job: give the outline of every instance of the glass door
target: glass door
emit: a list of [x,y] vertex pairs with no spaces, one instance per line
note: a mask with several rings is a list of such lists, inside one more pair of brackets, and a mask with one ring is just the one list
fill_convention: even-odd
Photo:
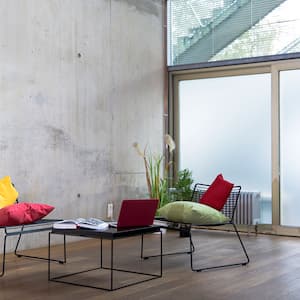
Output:
[[279,75],[280,83],[280,224],[286,226],[300,226],[300,219],[299,215],[300,207],[300,202],[299,198],[300,194],[300,114],[300,86],[299,82],[300,76],[300,70],[289,70],[285,71],[280,71]]
[[261,224],[272,224],[271,175],[271,73],[236,76],[227,76],[179,81],[177,111],[177,140],[179,151],[178,163],[181,170],[185,168],[191,169],[195,182],[210,183],[221,172],[225,178],[234,183],[242,186],[243,191],[260,197],[257,202],[259,211],[255,222]]

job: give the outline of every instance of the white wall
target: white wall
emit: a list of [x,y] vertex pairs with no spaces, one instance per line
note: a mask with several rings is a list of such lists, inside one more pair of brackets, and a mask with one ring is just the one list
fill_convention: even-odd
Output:
[[[117,209],[122,198],[137,197],[145,194],[146,188],[142,161],[133,150],[132,143],[138,140],[142,145],[149,143],[153,148],[161,149],[163,129],[163,73],[164,69],[162,0],[0,0],[0,163],[0,177],[10,175],[18,190],[21,201],[48,203],[56,207],[49,217],[67,218],[92,216],[105,217],[107,203],[113,201]],[[26,238],[25,249],[47,244],[45,234],[34,238]]]

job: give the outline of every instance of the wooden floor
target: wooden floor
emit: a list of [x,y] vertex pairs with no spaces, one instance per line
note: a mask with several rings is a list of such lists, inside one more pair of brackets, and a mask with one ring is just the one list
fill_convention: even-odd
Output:
[[[270,299],[274,300],[293,299],[300,299],[300,238],[269,236],[265,235],[243,234],[242,238],[248,251],[251,261],[249,265],[245,266],[214,270],[197,273],[190,270],[189,255],[182,255],[163,257],[163,277],[133,286],[110,292],[89,288],[47,281],[47,263],[31,259],[19,258],[9,254],[6,274],[0,280],[0,300],[29,300],[68,299],[75,300],[90,299],[126,299],[130,300],[141,299],[161,299],[166,300],[187,299],[208,300],[213,299],[220,300],[224,299],[239,300],[255,299],[259,300]],[[197,249],[196,264],[213,263],[217,260],[230,259],[238,260],[243,259],[239,246],[232,233],[215,231],[193,230],[193,235]],[[95,240],[84,239],[78,242],[68,241],[68,261],[67,265],[52,264],[54,272],[71,271],[97,265],[99,253],[99,241]],[[150,259],[142,262],[139,258],[140,241],[137,237],[116,241],[116,254],[119,266],[138,266],[148,264],[145,271],[152,270],[157,266],[157,259]],[[163,237],[164,248],[169,249],[184,248],[188,243],[186,238],[180,238],[177,232],[167,232]],[[84,273],[79,280],[91,282],[105,283],[108,278],[101,275]],[[157,235],[153,234],[147,237],[146,247],[151,255],[156,248],[159,240]],[[34,254],[47,255],[47,248],[34,250]],[[53,246],[53,253],[57,254],[61,253],[61,247]],[[124,273],[116,282],[125,282],[131,278],[123,278]],[[105,249],[108,248],[108,244],[104,243]]]

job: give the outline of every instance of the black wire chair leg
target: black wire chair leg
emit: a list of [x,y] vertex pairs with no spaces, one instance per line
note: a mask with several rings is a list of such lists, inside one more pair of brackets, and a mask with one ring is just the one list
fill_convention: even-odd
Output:
[[245,247],[243,243],[239,233],[237,229],[235,224],[233,222],[232,224],[234,228],[236,233],[239,240],[244,253],[246,258],[246,261],[240,264],[244,265],[247,265],[250,261],[250,259],[247,252]]
[[[250,260],[245,247],[238,232],[235,224],[234,223],[230,223],[234,226],[235,232],[238,238],[244,254],[246,258],[246,261],[236,263],[232,263],[228,264],[214,266],[208,267],[198,268],[194,268],[193,261],[193,252],[191,252],[190,256],[190,260],[191,270],[196,272],[200,272],[206,270],[221,268],[237,266],[242,266],[247,265],[250,261]],[[192,235],[190,235],[190,246],[194,245],[192,239]]]
[[17,250],[20,243],[21,238],[23,230],[24,230],[24,224],[21,228],[21,231],[19,235],[18,234],[18,239],[15,247],[14,254],[19,257],[21,257],[24,255],[17,253]]

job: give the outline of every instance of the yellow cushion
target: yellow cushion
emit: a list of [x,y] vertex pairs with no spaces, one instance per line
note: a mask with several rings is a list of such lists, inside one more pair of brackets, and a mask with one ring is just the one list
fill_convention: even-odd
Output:
[[11,179],[10,176],[6,176],[1,179],[0,180],[0,209],[6,206],[10,205],[14,203],[18,197],[18,193],[11,183]]

